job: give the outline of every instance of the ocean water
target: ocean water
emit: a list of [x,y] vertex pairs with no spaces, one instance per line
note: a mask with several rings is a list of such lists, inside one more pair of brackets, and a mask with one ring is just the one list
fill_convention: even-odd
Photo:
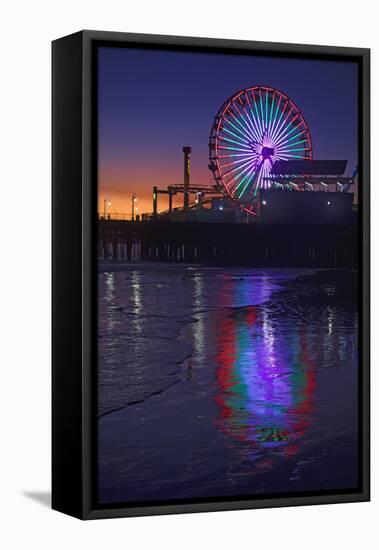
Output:
[[335,270],[211,268],[173,264],[131,264],[120,267],[102,266],[99,275],[98,298],[98,498],[101,503],[261,495],[356,488],[358,483],[357,400],[358,371],[356,278],[353,272]]

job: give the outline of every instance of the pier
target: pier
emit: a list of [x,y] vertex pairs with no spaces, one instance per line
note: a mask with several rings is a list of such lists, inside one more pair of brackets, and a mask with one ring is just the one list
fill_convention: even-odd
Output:
[[310,224],[306,225],[290,224],[239,224],[227,223],[219,224],[195,222],[156,222],[108,220],[98,220],[97,254],[98,260],[121,262],[177,262],[221,266],[280,267],[313,267],[352,268],[358,264],[358,237],[354,225]]

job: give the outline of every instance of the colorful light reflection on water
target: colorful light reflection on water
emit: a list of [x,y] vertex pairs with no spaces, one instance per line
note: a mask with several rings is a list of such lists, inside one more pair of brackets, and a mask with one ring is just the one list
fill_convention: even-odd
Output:
[[238,310],[222,321],[220,329],[219,352],[216,358],[218,363],[217,380],[219,391],[216,401],[220,408],[220,417],[217,423],[219,428],[232,438],[241,441],[249,441],[257,447],[275,447],[287,456],[297,454],[299,441],[303,436],[312,418],[313,396],[316,387],[315,366],[309,356],[305,327],[285,333],[279,331],[276,323],[271,320],[269,308],[252,306]]

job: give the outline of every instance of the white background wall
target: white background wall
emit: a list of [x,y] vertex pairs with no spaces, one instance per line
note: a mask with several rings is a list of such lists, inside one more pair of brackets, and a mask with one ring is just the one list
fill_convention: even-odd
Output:
[[[378,147],[378,26],[375,12],[376,2],[364,0],[358,2],[277,0],[223,0],[211,1],[149,0],[132,2],[112,0],[15,1],[2,4],[0,62],[0,194],[1,321],[0,444],[0,543],[4,549],[23,548],[56,549],[81,548],[201,549],[210,548],[225,549],[256,548],[272,549],[373,548],[378,544],[378,439],[376,435],[378,413],[377,362],[378,291],[376,282],[378,219],[376,152]],[[336,45],[372,47],[372,70],[373,128],[372,132],[373,266],[373,495],[372,503],[114,520],[84,523],[52,511],[27,493],[36,493],[46,501],[50,480],[50,122],[50,40],[84,28],[93,29]],[[70,204],[63,205],[69,215]]]

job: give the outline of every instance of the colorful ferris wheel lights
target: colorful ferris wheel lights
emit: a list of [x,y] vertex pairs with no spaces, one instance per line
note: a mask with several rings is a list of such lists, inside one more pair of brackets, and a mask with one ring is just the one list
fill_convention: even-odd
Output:
[[309,131],[303,116],[291,99],[278,90],[265,86],[255,86],[238,92],[227,100],[216,115],[210,137],[210,164],[217,183],[221,184],[229,196],[240,204],[243,209],[250,213],[255,213],[257,206],[257,196],[259,189],[267,189],[272,166],[277,160],[312,159],[312,145]]

